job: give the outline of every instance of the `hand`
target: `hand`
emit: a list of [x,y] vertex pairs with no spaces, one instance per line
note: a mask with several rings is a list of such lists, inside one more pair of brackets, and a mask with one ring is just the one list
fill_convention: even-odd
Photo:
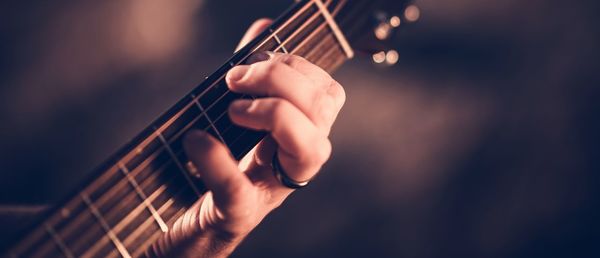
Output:
[[[255,56],[269,59],[235,67],[227,75],[226,80],[231,91],[267,97],[251,100],[239,100],[232,103],[229,109],[229,115],[233,122],[241,126],[270,133],[239,165],[224,145],[206,133],[195,131],[187,134],[184,144],[188,156],[197,167],[209,191],[187,212],[178,220],[170,231],[151,248],[150,252],[157,256],[182,257],[221,257],[229,255],[245,236],[261,222],[265,216],[280,205],[293,190],[282,185],[273,174],[271,163],[275,152],[289,177],[296,181],[305,181],[313,178],[330,156],[331,146],[328,136],[332,125],[345,100],[344,89],[323,70],[300,57],[281,54],[262,55]],[[239,46],[244,45],[271,24],[270,20],[263,19],[254,23],[244,37]]]

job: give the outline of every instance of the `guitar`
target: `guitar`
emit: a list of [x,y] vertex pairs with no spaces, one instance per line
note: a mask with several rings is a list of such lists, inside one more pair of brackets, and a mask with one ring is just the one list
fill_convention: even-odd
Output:
[[[379,42],[368,40],[374,37],[381,39],[387,38],[391,28],[396,27],[402,21],[397,16],[374,15],[376,10],[401,11],[408,6],[408,0],[377,1],[369,0],[298,0],[266,30],[232,57],[221,67],[95,170],[92,177],[63,201],[40,218],[38,223],[13,243],[1,249],[5,257],[141,257],[148,247],[170,228],[172,223],[206,192],[200,176],[183,151],[182,139],[186,132],[193,129],[206,131],[227,146],[233,156],[239,160],[266,136],[264,132],[253,131],[233,125],[227,114],[227,108],[232,101],[242,98],[252,99],[256,97],[230,92],[224,80],[225,75],[233,67],[244,62],[255,52],[269,51],[293,54],[303,57],[331,73],[356,54],[353,46],[361,42]],[[367,43],[366,48],[373,49],[375,43]]]

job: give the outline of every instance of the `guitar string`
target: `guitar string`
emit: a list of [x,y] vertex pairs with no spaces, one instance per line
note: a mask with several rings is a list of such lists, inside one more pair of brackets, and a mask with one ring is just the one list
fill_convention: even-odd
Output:
[[[63,239],[69,240],[72,235],[73,231],[77,229],[77,225],[86,221],[83,219],[92,219],[91,214],[84,213],[76,217],[68,224],[63,227],[61,231],[62,235],[64,235]],[[152,178],[152,176],[159,177],[163,172],[166,168],[172,161],[165,163],[163,164],[157,169],[155,169],[155,173],[151,175],[151,177],[146,178],[142,183],[145,190],[147,184],[152,184],[150,183],[154,181],[147,181],[152,180],[157,178]],[[76,243],[70,243],[71,249],[76,249],[80,246]],[[176,175],[175,175],[168,180],[167,181],[166,185],[170,184],[173,179],[175,179]],[[112,213],[108,212],[110,213],[105,215],[106,218],[109,218],[113,216]],[[81,241],[81,236],[74,236],[78,238],[78,239],[74,241]],[[135,198],[137,196],[131,195],[122,198],[126,198],[131,197]],[[46,250],[52,246],[45,246]],[[87,228],[89,235],[89,231],[93,228]],[[103,236],[102,231],[100,232]],[[110,211],[112,211],[113,207]],[[45,247],[41,247],[42,249]],[[85,209],[82,210],[85,211]]]
[[[312,32],[311,33],[308,37],[312,37],[311,38],[315,36],[325,27],[326,23],[321,23],[318,28]],[[301,41],[296,47],[290,54],[294,54],[304,46],[308,41]],[[282,43],[279,47],[274,50],[274,52],[278,51],[281,48],[292,38],[288,38],[287,40]],[[241,134],[230,144],[234,145],[242,137],[245,132]],[[306,54],[305,58],[309,59],[307,58],[318,48],[313,48],[307,53]],[[331,14],[336,15],[339,10],[334,10]],[[343,4],[344,4],[346,0],[342,0],[344,1],[337,7],[341,8]]]
[[[193,126],[195,122],[196,121],[192,121],[175,135],[171,138],[175,140],[172,140],[168,142],[171,143],[178,140],[178,138],[181,134],[186,132],[189,127]],[[222,113],[221,113],[217,119],[215,119],[215,121],[219,121],[225,116],[226,112]],[[231,91],[228,91],[220,97],[216,102],[217,102],[222,99],[225,95],[226,95]],[[232,127],[232,125],[228,125],[230,126],[226,128],[222,131],[226,131],[225,132]],[[198,119],[202,117],[202,115],[200,115],[195,119]],[[209,126],[208,126],[204,129],[206,130],[211,127]],[[207,111],[211,109],[212,109],[212,107],[208,109],[207,110]],[[310,38],[306,39],[308,40],[312,39]],[[314,19],[310,21],[314,21]],[[159,151],[161,150],[157,150],[157,152]],[[212,103],[215,104],[217,103]]]
[[[316,30],[319,31],[320,31],[325,24],[324,23],[322,27],[321,25],[319,29]],[[291,53],[293,53],[300,49],[301,48],[298,48],[296,49]],[[145,248],[145,246],[139,246],[139,248]],[[135,249],[134,249],[135,250],[134,252],[140,251]],[[189,187],[186,185],[184,185],[184,187]],[[222,114],[220,115],[222,116],[226,113]],[[184,131],[186,130],[181,130]]]
[[[316,30],[317,32],[323,29],[323,27],[327,24],[321,24],[317,30]],[[293,53],[300,49],[300,46],[299,46],[291,53]],[[227,113],[222,113],[217,121],[218,120],[226,114]],[[184,132],[188,129],[183,129],[182,132]],[[302,42],[304,43],[307,42],[306,40]],[[193,124],[193,122],[188,125],[189,127],[192,123]],[[189,187],[186,185],[184,185],[184,187]],[[309,22],[311,22],[315,19],[313,19]],[[307,40],[309,40],[313,38],[312,36],[311,38]],[[279,49],[281,46],[277,48]],[[176,138],[178,137],[174,137],[172,138]]]
[[299,47],[298,46],[298,48],[299,48]]
[[[144,224],[147,224],[152,221],[151,217],[150,219],[149,217]],[[134,249],[131,251],[135,251],[133,252],[137,253],[140,251],[138,249]],[[145,248],[146,246],[145,244],[138,247],[139,248]],[[124,243],[128,244],[129,236],[125,241]],[[190,186],[188,186],[184,184],[183,188],[187,188]],[[147,230],[146,229],[146,228],[142,230],[143,231]],[[140,229],[142,228],[141,226]],[[173,217],[175,217],[174,215]]]
[[[194,100],[189,103],[183,108],[175,115],[166,122],[151,135],[140,144],[138,145],[136,149],[144,149],[152,141],[156,139],[156,134],[164,132],[164,129],[172,125],[174,121],[178,119],[184,113],[189,110],[190,107],[195,106],[194,103],[198,101],[202,97],[212,89],[214,89],[222,80],[223,76],[217,80],[210,86],[205,89],[202,93],[197,96],[194,96]],[[292,22],[288,21],[279,28],[274,32],[267,37],[255,50],[265,45],[272,39],[274,35],[282,30]],[[221,98],[230,91],[227,91],[222,95],[207,108],[201,112],[199,116],[206,116],[207,112],[211,110],[214,105],[218,103]],[[312,1],[303,6],[294,17],[289,19],[292,20],[303,14],[312,4]],[[129,153],[119,161],[126,163],[126,160],[128,160],[128,156],[134,156],[136,155],[135,151]],[[118,173],[118,169],[116,165],[107,170],[115,169],[114,173]],[[92,189],[95,182],[93,182],[91,186],[86,187],[84,190]],[[248,58],[254,51],[244,57],[240,63],[244,60]],[[102,176],[108,176],[109,172]],[[160,150],[161,149],[167,146],[161,146]]]
[[[305,26],[314,21],[314,19],[310,19],[309,21],[304,24],[303,25],[303,26],[294,32],[297,32],[293,34],[296,34],[305,27]],[[286,40],[287,41],[275,49],[275,51],[279,50],[281,47],[285,45],[288,41],[292,39],[292,36],[291,36]],[[260,45],[263,45],[271,39],[272,38],[268,38]],[[312,39],[310,37],[303,41],[303,43],[308,41]],[[318,17],[318,14],[320,13],[315,13],[312,18]],[[220,97],[222,97],[229,93],[229,91],[228,91]],[[221,114],[219,118],[223,116],[223,114]],[[231,126],[226,129],[225,130],[225,131],[231,127]],[[274,35],[276,35],[276,33],[271,34]],[[208,109],[204,112],[206,112],[210,109]],[[187,187],[190,187],[186,185],[184,185]],[[327,24],[323,24],[321,25],[325,25]],[[260,48],[259,46],[257,49]],[[219,100],[215,101],[218,102]],[[218,120],[217,118],[216,122]]]

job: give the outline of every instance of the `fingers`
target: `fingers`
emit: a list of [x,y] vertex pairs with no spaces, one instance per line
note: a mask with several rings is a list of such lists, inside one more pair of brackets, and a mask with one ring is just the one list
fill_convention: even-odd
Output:
[[271,19],[263,18],[256,21],[251,25],[242,38],[236,49],[236,51],[242,48],[256,37],[263,31],[271,25],[273,21]]
[[330,74],[316,65],[310,62],[304,58],[296,55],[287,54],[279,53],[272,53],[272,57],[269,61],[283,63],[289,66],[303,74],[312,80],[317,84],[325,83],[333,80]]
[[294,105],[288,101],[280,98],[264,98],[253,100],[242,100],[234,102],[230,107],[229,114],[233,122],[241,126],[257,130],[264,130],[269,131],[279,146],[279,158],[286,171],[291,178],[297,181],[304,181],[312,178],[330,156],[331,150],[331,144],[326,135],[313,124],[307,116]]
[[213,194],[217,207],[226,209],[229,207],[234,207],[240,200],[246,190],[253,186],[244,174],[239,172],[236,161],[232,158],[226,147],[209,135],[204,132],[198,131],[192,131],[186,135],[184,142],[184,147],[188,156],[197,168],[201,175],[206,186]]
[[263,96],[280,97],[289,100],[307,113],[312,114],[312,103],[317,92],[314,83],[297,71],[290,67],[282,63],[276,62],[260,62],[252,65],[241,65],[231,70],[226,77],[227,82],[231,90],[248,94]]
[[300,109],[320,128],[328,132],[329,128],[335,119],[345,100],[345,95],[342,87],[323,70],[317,66],[298,56],[279,54],[275,54],[270,60],[247,65],[236,66],[228,74],[226,79],[231,90],[242,93],[262,96],[279,97],[288,100]]

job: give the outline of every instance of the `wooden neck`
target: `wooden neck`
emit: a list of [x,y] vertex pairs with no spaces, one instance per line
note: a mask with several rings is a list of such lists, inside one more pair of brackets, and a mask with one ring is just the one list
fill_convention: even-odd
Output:
[[52,210],[23,238],[11,250],[9,254],[15,257],[48,257],[113,256],[134,257],[140,256],[146,248],[164,232],[168,230],[171,224],[205,192],[197,172],[183,151],[182,136],[191,129],[204,130],[227,145],[234,157],[239,159],[249,152],[264,136],[264,132],[255,132],[233,125],[226,113],[228,105],[235,99],[255,97],[229,92],[223,76],[234,66],[243,63],[253,52],[264,51],[283,52],[302,56],[331,73],[348,59],[348,49],[341,41],[340,37],[328,19],[337,15],[348,1],[298,1],[267,30],[237,53],[204,82],[193,90],[101,166],[90,180],[63,203]]

